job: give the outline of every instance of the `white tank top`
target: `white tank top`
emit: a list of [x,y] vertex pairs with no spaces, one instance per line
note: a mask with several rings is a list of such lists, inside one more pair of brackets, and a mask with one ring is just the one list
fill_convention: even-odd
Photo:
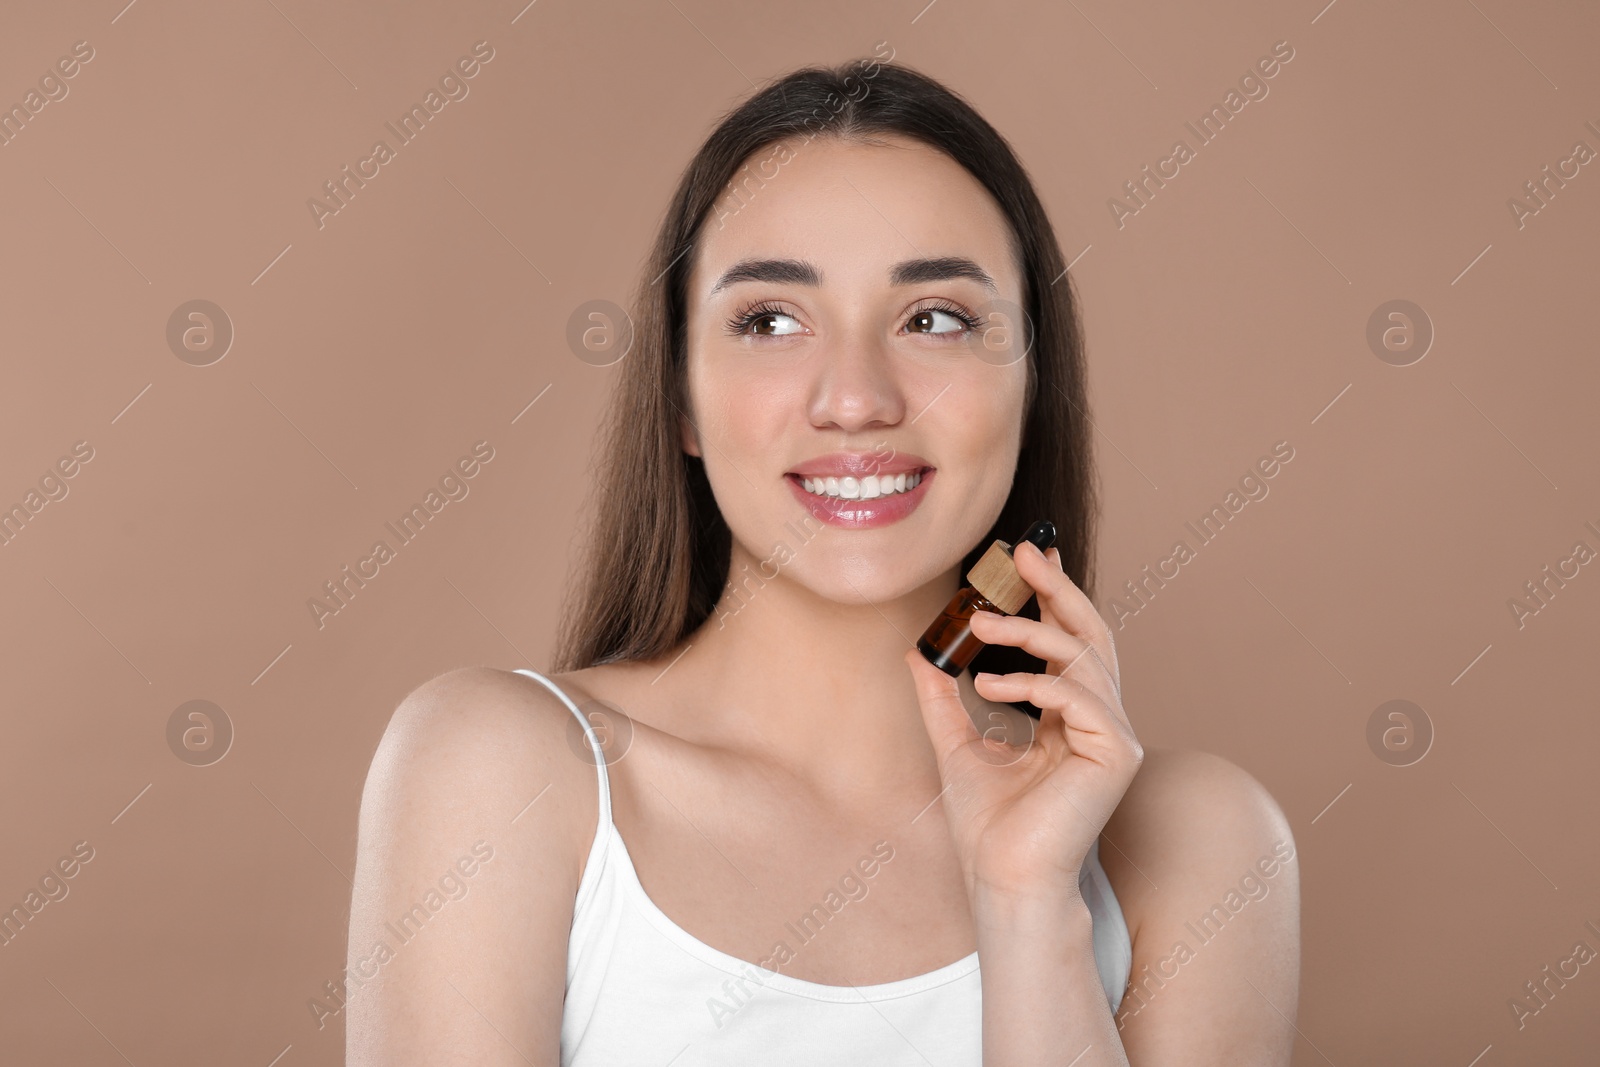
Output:
[[[599,812],[597,831],[576,893],[568,953],[559,1060],[563,1067],[648,1064],[676,1067],[761,1063],[764,1067],[856,1063],[885,1067],[971,1067],[981,1066],[981,1003],[979,958],[976,952],[930,972],[890,982],[861,986],[819,984],[761,968],[703,943],[668,918],[644,891],[621,835],[612,820],[608,774],[601,744],[590,722],[561,688],[536,671],[521,669],[556,694],[581,723],[598,768]],[[1097,842],[1083,865],[1079,883],[1092,916],[1095,963],[1113,1014],[1119,1006],[1131,971],[1131,943],[1122,912],[1098,858]],[[795,930],[785,938],[793,952],[804,951]]]

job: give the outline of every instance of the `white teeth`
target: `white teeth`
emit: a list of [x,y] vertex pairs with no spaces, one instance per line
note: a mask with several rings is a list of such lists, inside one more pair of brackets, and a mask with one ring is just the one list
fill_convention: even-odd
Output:
[[921,481],[921,472],[908,473],[904,472],[895,475],[867,476],[859,479],[852,477],[801,478],[801,482],[806,491],[813,494],[846,499],[873,499],[882,496],[905,492],[915,488]]

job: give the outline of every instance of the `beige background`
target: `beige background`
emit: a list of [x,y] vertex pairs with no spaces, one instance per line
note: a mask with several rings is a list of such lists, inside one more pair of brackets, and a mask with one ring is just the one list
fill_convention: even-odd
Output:
[[[18,503],[79,440],[94,456],[0,553],[5,738],[0,745],[0,902],[9,908],[81,840],[95,855],[0,955],[0,1042],[16,1064],[337,1064],[343,1020],[318,1030],[306,1002],[343,969],[359,790],[373,749],[396,702],[423,679],[460,664],[546,667],[602,405],[618,373],[577,360],[564,341],[568,316],[586,300],[624,301],[674,178],[716,119],[765,80],[804,64],[870,54],[876,41],[965,95],[1013,142],[1038,184],[1084,298],[1105,505],[1099,605],[1156,560],[1278,440],[1296,449],[1269,488],[1117,634],[1129,711],[1146,744],[1203,747],[1240,763],[1271,788],[1294,826],[1302,862],[1304,959],[1295,1064],[1584,1064],[1600,1056],[1600,966],[1586,966],[1519,1032],[1507,1002],[1600,924],[1595,781],[1600,565],[1588,565],[1520,629],[1507,602],[1600,527],[1594,309],[1600,162],[1587,165],[1520,229],[1506,202],[1581,140],[1600,150],[1600,11],[1583,2],[1037,3],[663,3],[219,4],[116,1],[7,7],[0,17],[0,104],[20,101],[80,39],[95,55],[0,153],[4,217],[0,504]],[[469,489],[320,630],[305,605],[480,439],[496,450]],[[1296,53],[1228,128],[1120,230],[1106,204],[1282,39]],[[495,55],[428,127],[319,230],[306,204],[481,39]],[[1379,360],[1365,341],[1368,317],[1393,298],[1420,304],[1437,335],[1423,360],[1400,368]],[[221,762],[190,767],[167,747],[167,720],[193,698],[219,704],[237,732]],[[1368,717],[1391,698],[1419,704],[1436,735],[1420,763],[1389,766],[1367,745]],[[168,348],[167,319],[194,298],[219,304],[236,334],[220,362],[192,367]]]

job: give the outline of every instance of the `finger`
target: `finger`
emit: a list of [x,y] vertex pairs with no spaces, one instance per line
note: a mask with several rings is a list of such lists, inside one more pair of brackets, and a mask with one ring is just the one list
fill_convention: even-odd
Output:
[[1006,644],[1018,647],[1047,662],[1049,675],[1069,674],[1092,689],[1109,704],[1120,704],[1114,680],[1090,643],[1046,621],[1037,621],[1021,616],[1007,616],[981,611],[973,614],[970,624],[974,636],[988,644]]
[[[1096,610],[1096,614],[1100,621],[1103,631],[1107,656],[1101,661],[1114,682],[1119,702],[1121,697],[1120,670],[1112,631],[1102,615]],[[1046,554],[1047,559],[1055,565],[1057,570],[1064,572],[1059,549],[1052,546]],[[1094,608],[1091,600],[1090,607]],[[1077,588],[1075,582],[1072,587]]]
[[1094,647],[1120,695],[1120,678],[1108,627],[1093,604],[1064,572],[1057,551],[1054,565],[1033,543],[1024,541],[1014,546],[1013,559],[1019,573],[1034,591],[1040,607],[1042,621],[1047,616],[1062,629],[1087,641]]
[[981,674],[973,680],[975,688],[989,699],[1004,700],[1025,699],[1060,718],[1071,753],[1103,763],[1119,763],[1142,756],[1142,748],[1128,723],[1114,712],[1100,696],[1074,679],[1064,676],[1018,672],[1002,675]]
[[1041,620],[1049,616],[1063,629],[1087,641],[1092,645],[1120,694],[1120,677],[1109,629],[1101,615],[1081,589],[1064,573],[1059,550],[1052,547],[1047,556],[1030,543],[1024,542],[1015,547],[1028,559],[1018,564],[1019,572],[1033,585],[1028,573],[1042,574],[1042,585],[1035,588],[1041,611]]
[[986,643],[1003,643],[1016,645],[1049,662],[1051,674],[1078,669],[1080,681],[1103,675],[1108,691],[1112,688],[1109,675],[1090,642],[1058,626],[1050,616],[1045,615],[1038,621],[1019,614],[1009,616],[979,609],[972,614],[973,633]]
[[942,781],[944,776],[946,761],[950,753],[977,738],[977,732],[962,701],[957,681],[929,662],[917,648],[909,648],[904,658],[912,674],[925,727],[933,746]]

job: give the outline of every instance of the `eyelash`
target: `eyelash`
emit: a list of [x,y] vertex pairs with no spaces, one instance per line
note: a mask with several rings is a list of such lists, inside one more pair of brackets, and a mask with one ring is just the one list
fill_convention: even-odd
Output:
[[[726,321],[725,328],[728,333],[735,336],[743,335],[753,322],[768,315],[790,315],[783,308],[769,301],[762,301],[743,310]],[[912,317],[930,311],[941,311],[960,321],[971,331],[981,328],[982,322],[959,306],[945,300],[937,300],[912,312]]]

